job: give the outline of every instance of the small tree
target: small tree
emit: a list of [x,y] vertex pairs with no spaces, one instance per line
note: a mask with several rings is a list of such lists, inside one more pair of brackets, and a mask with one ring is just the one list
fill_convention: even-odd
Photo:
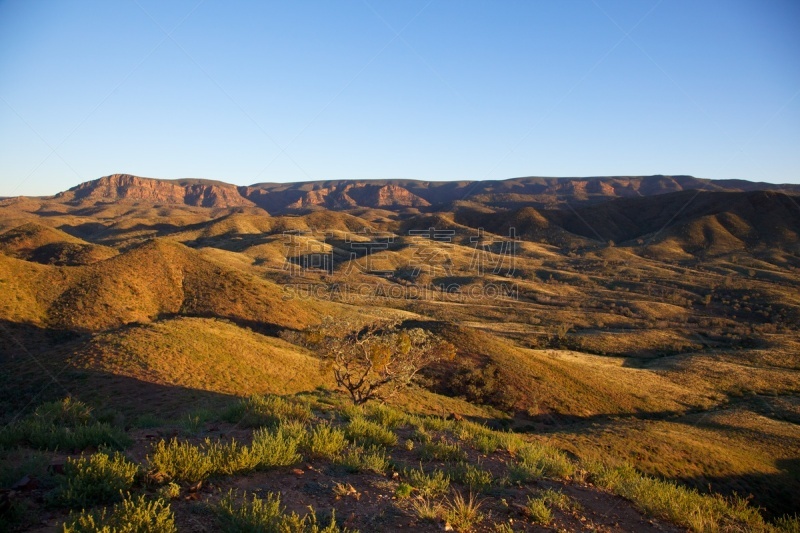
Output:
[[306,331],[303,340],[304,344],[318,352],[323,360],[323,364],[332,371],[337,385],[349,393],[354,404],[359,405],[371,399],[385,400],[407,386],[415,375],[424,367],[438,361],[453,358],[456,351],[452,345],[422,328],[401,329],[399,321],[374,322],[359,326],[349,321],[326,318],[322,324]]

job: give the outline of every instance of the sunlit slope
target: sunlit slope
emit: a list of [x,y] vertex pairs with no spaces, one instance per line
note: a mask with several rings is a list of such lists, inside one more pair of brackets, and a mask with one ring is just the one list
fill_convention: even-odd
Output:
[[320,385],[329,384],[330,378],[322,371],[319,360],[305,350],[276,338],[262,335],[224,320],[182,317],[129,327],[120,330],[99,335],[73,357],[73,364],[78,367],[132,378],[154,384],[169,385],[234,395],[262,394],[267,393],[285,394],[312,389]]
[[537,419],[548,420],[549,416],[586,418],[607,415],[619,415],[639,413],[663,414],[684,412],[691,408],[710,405],[711,400],[690,388],[674,382],[656,372],[644,369],[625,367],[625,359],[604,357],[559,350],[534,350],[517,347],[500,338],[483,331],[462,327],[448,329],[442,333],[457,346],[460,360],[454,364],[468,362],[473,365],[481,366],[492,365],[498,369],[502,382],[516,398],[515,408]]
[[107,260],[87,266],[73,268],[35,265],[27,262],[0,256],[0,272],[5,290],[0,295],[0,308],[4,318],[35,323],[61,329],[102,330],[133,322],[147,322],[163,315],[183,314],[222,317],[251,323],[287,327],[302,327],[316,320],[318,314],[309,302],[284,301],[282,291],[277,285],[249,274],[204,259],[200,253],[180,244],[156,240]]

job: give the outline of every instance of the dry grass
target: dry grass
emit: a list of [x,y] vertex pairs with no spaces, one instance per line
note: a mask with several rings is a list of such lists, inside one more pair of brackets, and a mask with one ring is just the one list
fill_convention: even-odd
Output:
[[238,395],[274,393],[284,394],[313,389],[327,382],[320,368],[319,361],[303,349],[274,338],[264,336],[222,320],[196,318],[176,318],[155,323],[127,328],[122,331],[97,336],[88,347],[75,358],[79,366],[140,379],[144,381]]

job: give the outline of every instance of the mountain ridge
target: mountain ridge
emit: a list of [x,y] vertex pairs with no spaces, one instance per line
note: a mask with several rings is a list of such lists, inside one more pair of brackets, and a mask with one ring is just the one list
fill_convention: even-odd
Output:
[[427,210],[446,207],[466,202],[495,207],[511,207],[525,205],[548,208],[568,201],[583,205],[621,198],[647,197],[689,190],[700,190],[712,192],[744,192],[760,190],[800,193],[800,184],[775,184],[742,180],[707,180],[684,175],[573,177],[556,178],[546,177],[523,177],[504,180],[465,181],[375,180],[325,180],[287,183],[261,183],[239,186],[219,181],[192,179],[171,180],[140,177],[128,174],[113,174],[83,183],[55,195],[54,199],[75,204],[118,202],[137,202],[219,208],[244,207],[259,207],[270,213],[287,213],[317,209],[345,210],[365,207],[398,210],[418,209]]

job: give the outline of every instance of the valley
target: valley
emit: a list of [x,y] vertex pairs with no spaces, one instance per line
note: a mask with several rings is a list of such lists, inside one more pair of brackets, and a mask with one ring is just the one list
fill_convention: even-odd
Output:
[[[413,428],[425,426],[444,442],[460,431],[453,419],[518,439],[576,465],[543,477],[538,486],[620,500],[628,522],[616,525],[582,499],[596,531],[640,530],[651,517],[667,530],[750,530],[759,519],[766,531],[800,510],[800,186],[674,176],[571,178],[522,178],[493,182],[340,181],[238,186],[202,180],[160,180],[113,174],[52,196],[0,198],[0,337],[2,341],[0,411],[8,428],[31,415],[37,406],[69,397],[89,405],[97,418],[132,434],[132,453],[144,461],[150,437],[184,436],[200,446],[206,436],[228,435],[249,441],[254,434],[221,415],[243,398],[275,395],[312,406],[313,418],[344,427],[360,416],[380,422],[382,409],[397,411],[398,444],[383,447],[398,464],[410,468],[422,459],[401,446],[425,447]],[[297,335],[327,318],[360,322],[390,319],[431,332],[454,346],[456,356],[421,370],[408,389],[382,406],[368,404],[361,415],[353,414],[317,354],[297,341]],[[610,481],[610,468],[630,468],[647,478],[716,497],[745,499],[759,518],[739,523],[724,514],[692,523],[644,506],[624,483]],[[380,512],[391,512],[381,531],[395,523],[422,530],[423,523],[407,505],[371,501],[385,488],[362,472],[353,483]],[[523,485],[494,483],[484,493],[486,511],[501,517],[511,512],[495,503]],[[499,465],[515,461],[514,447],[496,445],[499,456],[468,450],[500,479]],[[4,481],[13,485],[21,452],[11,444],[3,448]],[[62,508],[40,523],[18,522],[19,530],[53,530],[67,515]],[[175,504],[180,524],[192,524],[192,500],[183,493]],[[579,529],[581,520],[560,507],[555,520],[561,528]],[[346,494],[331,500],[340,518],[351,511]],[[44,506],[17,489],[19,505]],[[54,456],[36,460],[61,460],[73,450],[58,449]],[[367,532],[378,526],[354,519],[353,526]],[[218,481],[221,487],[257,484],[238,480]],[[491,531],[488,518],[477,530]],[[538,530],[528,520],[521,530]]]

